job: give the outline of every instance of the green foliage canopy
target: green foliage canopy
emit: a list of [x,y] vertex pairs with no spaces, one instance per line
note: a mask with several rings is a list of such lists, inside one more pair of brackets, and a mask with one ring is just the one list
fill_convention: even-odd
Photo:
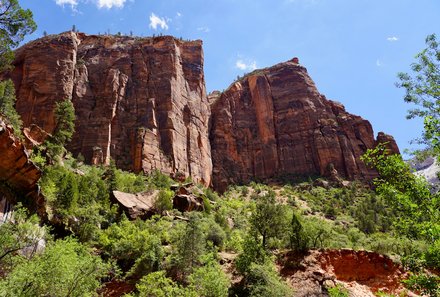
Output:
[[0,296],[30,296],[95,296],[96,289],[100,286],[100,278],[104,276],[108,270],[108,266],[104,264],[98,256],[93,255],[89,249],[83,245],[72,239],[65,239],[51,243],[41,255],[35,257],[28,261],[24,261],[17,266],[7,277],[0,281]]
[[437,156],[440,156],[440,64],[440,50],[436,35],[433,34],[426,37],[426,48],[416,55],[416,60],[411,66],[412,74],[402,73],[397,74],[400,81],[395,85],[405,89],[406,93],[404,98],[405,102],[412,103],[418,107],[409,110],[407,117],[409,119],[419,117],[424,118],[424,131],[422,141],[432,146]]
[[13,83],[11,80],[8,80],[0,82],[0,114],[3,114],[6,118],[8,122],[13,127],[15,135],[19,135],[21,132],[22,123],[21,119],[14,106],[16,101],[15,92],[15,88]]
[[23,39],[25,35],[30,34],[35,31],[36,25],[32,18],[32,13],[29,9],[25,10],[21,8],[17,0],[2,0],[0,3],[0,72],[8,68],[13,58],[12,48],[16,47]]

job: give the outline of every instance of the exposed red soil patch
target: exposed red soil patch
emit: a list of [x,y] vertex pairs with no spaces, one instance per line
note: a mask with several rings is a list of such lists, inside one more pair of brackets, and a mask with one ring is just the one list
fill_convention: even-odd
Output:
[[341,250],[329,250],[321,253],[318,257],[318,261],[320,262],[322,269],[335,275],[337,280],[348,282],[354,281],[367,286],[374,292],[380,291],[393,292],[401,289],[402,285],[401,280],[405,278],[406,274],[401,266],[393,262],[389,257],[372,252],[364,251],[357,251],[345,249]]
[[345,249],[341,250],[329,250],[311,251],[301,254],[300,253],[288,252],[279,256],[278,262],[281,274],[292,287],[295,291],[295,296],[328,296],[327,289],[338,284],[343,285],[349,292],[350,296],[375,296],[375,293],[380,291],[393,294],[399,294],[406,291],[401,282],[407,275],[401,266],[393,262],[389,257],[372,252]]
[[135,285],[123,281],[113,280],[112,281],[105,283],[101,290],[100,291],[100,296],[113,297],[119,297],[134,291],[135,287]]

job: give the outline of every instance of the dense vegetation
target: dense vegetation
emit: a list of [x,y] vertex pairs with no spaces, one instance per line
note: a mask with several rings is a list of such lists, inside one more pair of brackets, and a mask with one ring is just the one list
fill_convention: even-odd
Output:
[[[426,182],[412,174],[410,169],[400,156],[387,155],[386,146],[379,146],[365,155],[364,161],[379,172],[374,191],[360,183],[353,182],[342,187],[321,179],[278,185],[251,184],[244,186],[231,186],[222,196],[198,184],[195,192],[204,202],[204,211],[184,213],[172,209],[173,192],[170,186],[176,182],[156,171],[147,176],[124,172],[116,168],[112,161],[109,166],[86,166],[80,156],[74,158],[64,149],[74,131],[74,108],[68,98],[57,103],[55,110],[56,129],[43,145],[35,149],[32,158],[44,172],[39,184],[47,202],[48,221],[42,222],[18,204],[15,209],[14,218],[0,225],[0,296],[94,296],[106,289],[101,286],[113,282],[120,282],[131,285],[132,289],[127,296],[269,296],[292,296],[292,290],[280,276],[276,264],[277,256],[287,250],[302,253],[310,249],[327,248],[367,249],[392,256],[403,264],[411,273],[406,283],[408,287],[432,296],[439,296],[439,279],[427,269],[440,270],[440,195],[431,192]],[[415,111],[410,114],[425,117],[425,139],[429,141],[437,154],[438,138],[438,87],[439,56],[435,36],[429,36],[427,49],[418,56],[421,62],[413,66],[414,71],[430,74],[436,81],[401,74],[402,84],[409,91],[406,100],[423,106],[427,111]],[[0,68],[8,67],[11,46],[15,46],[22,36],[34,29],[30,11],[22,11],[15,0],[0,3]],[[160,191],[154,203],[156,214],[145,220],[129,220],[112,200],[112,190],[135,193],[155,189]],[[20,128],[20,120],[13,107],[15,99],[11,81],[0,82],[0,110],[18,132]],[[344,287],[327,288],[330,296],[349,296]],[[223,264],[228,255],[233,258],[231,268]],[[416,97],[423,93],[435,100],[429,105],[426,96]],[[17,200],[25,200],[18,195]]]
[[[75,295],[93,295],[104,282],[120,280],[134,285],[132,296],[231,296],[291,296],[292,291],[280,277],[275,265],[277,255],[283,250],[295,250],[300,253],[309,249],[324,248],[342,248],[365,249],[393,256],[414,272],[414,277],[409,279],[408,286],[417,287],[422,283],[435,284],[435,277],[424,273],[424,267],[440,268],[438,237],[434,234],[438,227],[436,199],[417,204],[420,210],[408,209],[394,202],[412,204],[402,198],[413,199],[412,195],[418,191],[431,196],[427,186],[408,171],[407,179],[400,179],[413,192],[401,189],[399,201],[386,190],[379,179],[376,193],[356,181],[345,187],[334,187],[322,180],[275,186],[253,183],[247,186],[233,186],[221,196],[199,185],[199,194],[211,202],[204,212],[183,213],[173,210],[163,217],[159,213],[164,201],[172,205],[169,185],[174,182],[158,172],[146,177],[124,172],[112,167],[93,167],[85,165],[67,154],[61,163],[46,165],[40,184],[46,197],[52,228],[38,225],[36,216],[27,217],[20,207],[16,213],[17,220],[0,225],[0,244],[3,279],[0,283],[0,296],[14,295],[29,290],[48,293],[52,296],[62,296],[71,289]],[[157,215],[145,220],[131,221],[110,202],[111,188],[134,192],[150,189],[160,189],[165,193],[157,207]],[[240,281],[231,282],[231,277],[220,263],[223,253],[235,255],[235,277],[240,276]],[[368,162],[378,162],[376,157],[381,152],[377,149],[367,154]],[[59,286],[49,282],[46,275],[59,274]],[[425,207],[436,217],[416,216],[425,213]],[[64,266],[56,265],[61,249]],[[389,156],[379,160],[393,162],[399,157]],[[47,248],[35,249],[43,238]]]

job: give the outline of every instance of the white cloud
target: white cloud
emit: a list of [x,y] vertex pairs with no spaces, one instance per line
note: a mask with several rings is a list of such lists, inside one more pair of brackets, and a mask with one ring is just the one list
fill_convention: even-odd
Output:
[[150,16],[150,22],[149,27],[155,30],[159,27],[162,29],[167,30],[169,28],[166,20],[164,19],[166,18],[161,18],[152,13]]
[[127,0],[95,0],[91,1],[87,0],[55,0],[55,4],[62,6],[66,5],[70,5],[73,11],[76,11],[76,7],[77,7],[79,3],[93,3],[100,9],[105,8],[110,9],[114,7],[121,8],[123,8]]
[[120,8],[124,7],[126,0],[98,0],[97,3],[98,8],[106,8],[111,9],[109,8],[116,7]]
[[390,37],[389,38],[388,36],[387,41],[394,42],[398,41],[400,39],[398,37],[394,36]]
[[197,31],[200,31],[206,33],[210,32],[210,28],[206,26],[201,26],[203,27],[199,27],[198,26]]
[[244,70],[251,71],[252,71],[256,69],[257,67],[256,61],[243,61],[242,59],[238,59],[236,62],[235,67],[241,70],[246,71]]
[[62,6],[66,5],[66,4],[71,6],[73,10],[78,4],[78,1],[76,0],[55,0],[56,4]]

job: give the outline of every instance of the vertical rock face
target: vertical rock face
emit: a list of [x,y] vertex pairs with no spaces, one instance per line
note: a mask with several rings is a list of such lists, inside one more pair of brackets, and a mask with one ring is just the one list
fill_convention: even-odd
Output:
[[[76,114],[75,133],[69,148],[75,155],[81,153],[88,162],[99,160],[107,164],[112,157],[122,169],[147,172],[156,169],[169,173],[180,172],[206,184],[210,183],[212,170],[208,132],[208,123],[210,111],[204,82],[202,41],[181,41],[171,37],[141,38],[106,36],[89,36],[84,34],[68,32],[59,35],[46,37],[27,44],[16,52],[15,69],[10,75],[17,88],[17,110],[22,116],[25,127],[35,124],[50,133],[55,127],[53,112],[55,102],[66,99],[72,99]],[[102,150],[102,158],[94,158],[94,151]]]
[[9,195],[8,190],[10,188],[19,195],[23,202],[30,206],[42,216],[45,216],[44,202],[44,198],[39,194],[37,182],[41,175],[41,170],[29,160],[29,156],[22,141],[14,135],[12,128],[5,123],[0,114],[0,203],[3,207],[0,206],[0,214],[5,213],[3,208],[11,203],[15,203],[13,195]]
[[4,122],[0,115],[0,182],[5,182],[15,188],[23,190],[26,193],[35,190],[37,182],[42,172],[31,162],[30,162],[28,154],[21,140],[14,136],[13,130]]
[[119,36],[91,36],[79,33],[68,32],[58,35],[45,37],[32,42],[17,50],[14,70],[9,74],[16,86],[18,100],[16,106],[30,134],[32,125],[37,125],[50,134],[55,126],[53,111],[56,101],[72,99],[76,113],[75,134],[68,148],[75,155],[81,153],[87,162],[94,164],[108,163],[112,157],[118,167],[128,170],[148,172],[157,169],[170,174],[179,172],[207,185],[212,183],[215,189],[224,190],[229,184],[268,179],[282,175],[339,175],[344,178],[369,180],[377,174],[366,167],[359,158],[367,149],[385,141],[390,151],[399,152],[393,138],[382,133],[375,140],[370,123],[360,117],[347,113],[341,104],[328,100],[319,93],[306,71],[296,58],[269,68],[255,71],[232,85],[223,93],[215,92],[207,97],[204,82],[202,41],[180,41],[172,37],[138,38]]
[[[371,180],[376,173],[365,166],[360,157],[368,148],[372,148],[377,144],[370,123],[360,117],[347,113],[342,104],[328,100],[319,93],[304,67],[299,65],[296,59],[261,70],[257,70],[231,85],[225,92],[217,95],[217,99],[210,97],[212,112],[211,119],[210,138],[212,150],[213,170],[213,184],[216,189],[223,190],[230,184],[266,179],[287,174],[310,175],[329,175],[331,170],[336,169],[340,175],[349,179]],[[386,138],[392,148],[398,148],[392,138]]]

